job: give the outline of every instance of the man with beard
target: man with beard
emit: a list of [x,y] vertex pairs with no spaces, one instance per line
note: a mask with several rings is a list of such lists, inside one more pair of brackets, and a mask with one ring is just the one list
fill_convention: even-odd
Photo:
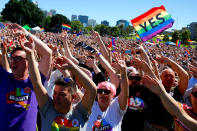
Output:
[[128,75],[129,83],[129,92],[128,107],[126,113],[123,118],[122,123],[122,131],[131,131],[129,130],[136,131],[143,131],[144,127],[143,129],[145,118],[145,111],[147,104],[146,105],[146,100],[147,100],[150,93],[150,91],[142,85],[141,77],[139,73],[138,72],[134,67],[128,67],[129,69]]

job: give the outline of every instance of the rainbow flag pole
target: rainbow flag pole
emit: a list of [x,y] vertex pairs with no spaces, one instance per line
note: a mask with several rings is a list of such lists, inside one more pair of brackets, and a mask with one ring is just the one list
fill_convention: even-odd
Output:
[[65,30],[71,30],[71,26],[63,23],[62,25],[62,29]]

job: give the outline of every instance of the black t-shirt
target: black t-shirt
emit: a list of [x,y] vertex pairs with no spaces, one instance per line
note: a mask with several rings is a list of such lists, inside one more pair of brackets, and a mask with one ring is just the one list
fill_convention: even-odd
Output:
[[124,116],[122,122],[122,131],[143,131],[143,129],[145,118],[145,113],[147,105],[146,103],[148,99],[148,98],[151,93],[146,87],[142,86],[137,86],[139,87],[129,87],[129,93],[128,108],[125,115]]
[[[155,94],[151,94],[148,100],[148,107],[146,117],[147,117],[147,121],[151,124],[157,125],[168,128],[169,129],[173,128],[172,127],[173,121],[173,117],[168,112],[163,105],[159,97]],[[182,94],[179,92],[178,87],[175,87],[175,88],[172,93],[172,97],[176,100],[180,102],[182,99]]]

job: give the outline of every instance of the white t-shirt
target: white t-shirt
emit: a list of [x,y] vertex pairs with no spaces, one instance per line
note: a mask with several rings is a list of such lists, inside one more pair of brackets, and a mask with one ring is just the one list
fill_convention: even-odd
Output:
[[47,81],[45,81],[44,86],[46,89],[48,93],[49,97],[53,99],[53,93],[55,85],[55,82],[58,77],[62,76],[62,74],[57,68],[56,70],[52,72],[49,80]]
[[126,111],[127,110],[122,111],[120,108],[118,100],[118,97],[117,97],[113,99],[111,104],[107,109],[105,112],[102,112],[97,101],[95,101],[92,108],[92,112],[87,123],[86,128],[85,130],[88,131],[98,131],[96,130],[103,131],[121,131],[121,125],[123,117]]

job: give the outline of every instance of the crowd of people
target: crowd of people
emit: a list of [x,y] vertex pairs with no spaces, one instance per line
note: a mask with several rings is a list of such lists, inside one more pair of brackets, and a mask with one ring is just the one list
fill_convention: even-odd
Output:
[[0,130],[5,131],[50,131],[75,131],[79,130],[86,131],[172,131],[170,130],[180,131],[197,130],[197,50],[194,48],[179,48],[165,44],[160,42],[154,45],[121,38],[116,38],[113,46],[110,46],[111,40],[109,36],[100,36],[98,32],[92,31],[88,34],[82,34],[78,35],[69,33],[66,30],[61,33],[41,32],[34,32],[28,31],[19,25],[12,23],[8,23],[5,29],[0,29],[0,41],[1,45],[0,56],[0,124]]

